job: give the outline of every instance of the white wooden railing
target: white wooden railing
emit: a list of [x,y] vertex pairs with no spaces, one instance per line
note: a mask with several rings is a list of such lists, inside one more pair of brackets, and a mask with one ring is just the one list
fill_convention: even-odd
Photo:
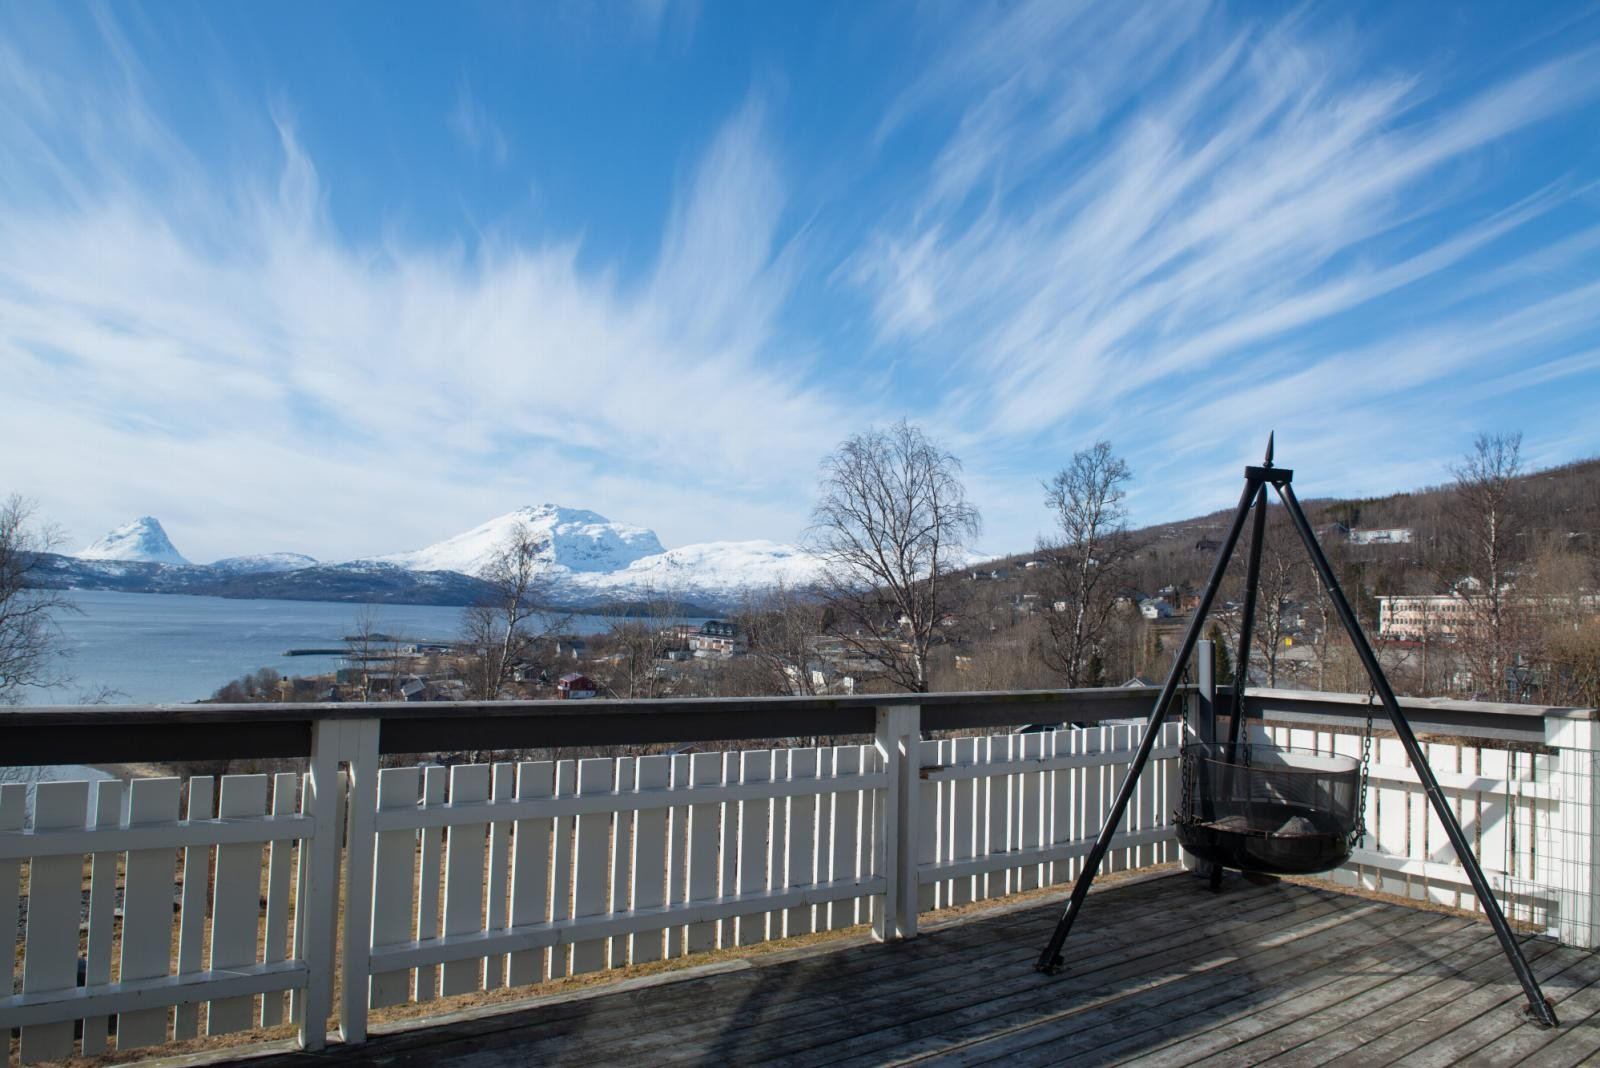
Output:
[[[1428,761],[1504,911],[1513,922],[1579,947],[1600,947],[1600,844],[1595,837],[1595,817],[1600,808],[1600,743],[1592,710],[1477,704],[1480,716],[1497,709],[1508,719],[1534,719],[1538,734],[1508,726],[1495,732],[1480,727],[1437,733],[1423,739]],[[1331,881],[1462,909],[1481,911],[1467,878],[1397,738],[1385,733],[1380,709],[1372,748],[1365,840]],[[1314,700],[1351,702],[1348,696],[1282,692],[1256,695],[1253,700],[1266,718],[1251,734],[1272,743],[1360,757],[1362,735],[1354,723],[1295,726],[1307,713],[1284,720],[1281,713]],[[1433,702],[1434,715],[1448,714],[1455,703]]]
[[[882,940],[915,936],[919,913],[1074,880],[1144,729],[1120,722],[1063,731],[921,740],[923,728],[1060,718],[1104,721],[1147,713],[1152,691],[1086,691],[1057,695],[925,695],[917,697],[563,706],[273,706],[258,733],[246,738],[247,710],[149,710],[151,739],[142,744],[134,713],[28,711],[0,717],[18,751],[86,764],[137,744],[192,756],[213,731],[215,749],[275,756],[306,742],[303,772],[0,787],[0,925],[27,903],[19,937],[21,972],[0,996],[0,1028],[19,1028],[22,1063],[294,1023],[304,1047],[320,1047],[334,1009],[344,1042],[364,1039],[368,1011],[865,924]],[[1574,711],[1429,703],[1419,715],[1435,768],[1511,917],[1576,945],[1596,945],[1595,720]],[[1377,739],[1366,846],[1335,880],[1470,908],[1474,903],[1392,739]],[[650,741],[675,732],[701,738],[788,734],[808,720],[871,736],[870,744],[379,768],[379,755],[435,738],[513,744]],[[1180,724],[1167,724],[1106,863],[1109,870],[1134,870],[1179,859],[1169,820],[1177,802]],[[1276,742],[1342,751],[1357,745],[1358,698],[1272,693],[1251,696],[1249,710]]]

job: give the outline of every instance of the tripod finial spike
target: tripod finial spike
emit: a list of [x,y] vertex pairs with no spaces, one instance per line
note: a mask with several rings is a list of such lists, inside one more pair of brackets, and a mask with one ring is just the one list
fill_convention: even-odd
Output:
[[1269,468],[1273,467],[1275,431],[1269,431],[1269,437],[1265,453],[1265,457],[1263,466]]

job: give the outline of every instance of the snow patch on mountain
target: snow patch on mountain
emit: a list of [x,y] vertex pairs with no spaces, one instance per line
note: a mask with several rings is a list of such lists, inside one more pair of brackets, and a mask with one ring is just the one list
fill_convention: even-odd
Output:
[[454,571],[473,576],[480,575],[519,525],[526,525],[539,546],[537,557],[541,569],[575,573],[609,573],[626,567],[639,560],[665,551],[654,533],[646,528],[611,521],[595,512],[545,504],[525,507],[492,519],[476,528],[417,551],[386,555],[375,559],[416,571]]
[[708,542],[684,546],[636,561],[627,568],[601,576],[574,578],[579,585],[598,590],[652,589],[661,592],[683,591],[704,594],[730,595],[745,589],[758,589],[782,583],[794,587],[810,585],[820,578],[821,561],[796,546],[765,540]]
[[576,604],[657,595],[709,598],[731,603],[742,590],[769,587],[781,581],[791,586],[806,586],[820,578],[821,562],[796,546],[766,540],[709,542],[665,550],[652,530],[613,521],[594,512],[549,504],[517,510],[421,550],[375,558],[362,564],[381,563],[417,571],[448,570],[478,576],[520,524],[527,525],[539,547],[537,561],[550,597]]
[[318,566],[318,561],[307,555],[289,552],[278,552],[232,557],[218,560],[208,565],[217,571],[234,575],[278,573],[301,570]]
[[74,555],[80,559],[146,562],[188,566],[189,562],[175,549],[158,520],[148,515],[117,528]]

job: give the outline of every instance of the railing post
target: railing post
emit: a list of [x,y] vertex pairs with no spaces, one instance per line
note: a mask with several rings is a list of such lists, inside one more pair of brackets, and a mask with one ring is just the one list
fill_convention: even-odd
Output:
[[357,1044],[366,1039],[366,1020],[369,1001],[375,837],[375,814],[377,793],[379,720],[373,719],[344,721],[341,755],[349,763],[349,777],[344,880],[345,891],[340,1029],[342,1041]]
[[[1197,684],[1195,690],[1184,697],[1189,703],[1190,713],[1188,729],[1190,737],[1180,739],[1180,745],[1193,741],[1208,745],[1216,741],[1215,701],[1216,691],[1215,668],[1215,642],[1203,639],[1196,642],[1194,658]],[[1213,866],[1210,862],[1198,860],[1178,847],[1183,868],[1204,877],[1211,876]],[[1181,806],[1182,773],[1181,758],[1176,767],[1176,780],[1171,794],[1176,800],[1175,809]]]
[[[1553,847],[1545,852],[1550,869],[1545,877],[1558,899],[1558,939],[1562,944],[1587,949],[1600,947],[1600,843],[1595,836],[1600,829],[1600,724],[1592,718],[1571,718],[1554,714],[1544,719],[1547,743],[1556,749],[1556,777],[1559,788],[1557,815],[1552,829]],[[1595,713],[1586,710],[1581,715],[1590,717]]]
[[917,831],[920,740],[920,706],[897,704],[876,707],[875,747],[888,781],[880,804],[876,806],[876,838],[887,887],[882,908],[874,915],[873,936],[880,941],[907,939],[916,936],[918,905]]
[[1197,687],[1190,698],[1193,710],[1192,725],[1196,740],[1205,744],[1213,743],[1216,737],[1215,728],[1215,642],[1203,639],[1196,642],[1195,660],[1197,671]]
[[296,925],[303,935],[294,953],[309,969],[300,1021],[299,1044],[306,1050],[321,1050],[326,1043],[326,1023],[331,1011],[333,943],[338,897],[338,860],[341,846],[337,798],[342,723],[338,720],[318,719],[313,725],[306,805],[312,813],[313,833],[310,842],[302,842],[306,872],[304,897],[296,902],[296,910],[304,914],[304,922]]

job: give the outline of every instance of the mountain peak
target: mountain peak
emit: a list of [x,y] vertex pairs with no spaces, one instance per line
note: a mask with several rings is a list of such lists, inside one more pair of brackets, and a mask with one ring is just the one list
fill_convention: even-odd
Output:
[[143,516],[111,531],[75,555],[82,559],[132,561],[180,565],[190,563],[175,548],[158,520],[150,516]]
[[556,568],[571,572],[610,572],[625,568],[636,561],[665,551],[654,532],[631,524],[614,522],[596,512],[548,503],[523,507],[493,519],[473,529],[420,550],[380,557],[380,561],[397,564],[411,570],[448,570],[479,576],[519,524],[527,527],[540,545],[538,558],[545,569]]

